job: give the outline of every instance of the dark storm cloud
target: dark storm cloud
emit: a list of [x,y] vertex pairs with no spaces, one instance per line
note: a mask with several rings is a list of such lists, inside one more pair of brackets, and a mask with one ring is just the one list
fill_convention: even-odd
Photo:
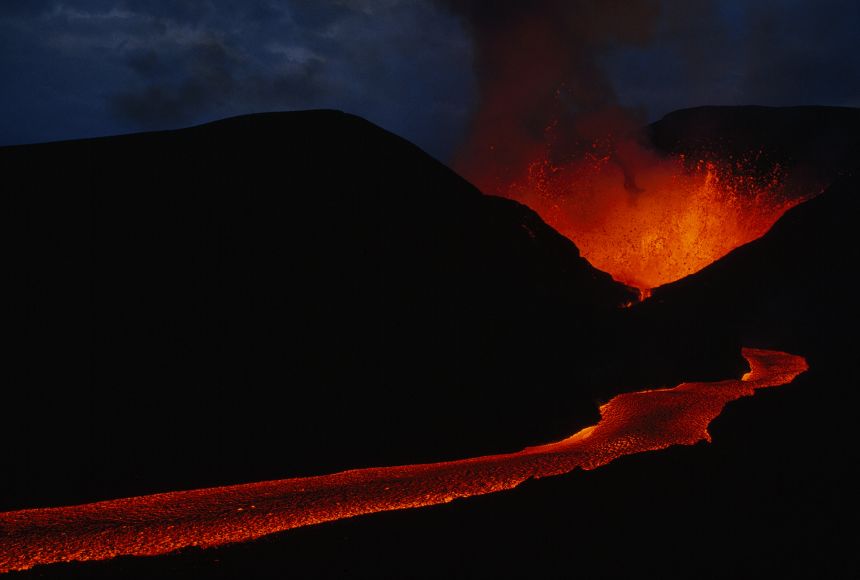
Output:
[[321,74],[325,63],[323,58],[303,53],[302,58],[288,57],[286,63],[276,71],[262,69],[249,57],[218,38],[210,37],[197,39],[181,48],[171,48],[169,54],[152,48],[130,51],[124,62],[135,74],[139,81],[138,88],[117,93],[110,98],[111,108],[121,116],[141,125],[157,125],[163,123],[180,123],[194,118],[201,110],[227,108],[234,104],[241,104],[256,109],[308,106],[324,94],[325,88]]
[[[0,142],[4,144],[180,126],[225,116],[263,110],[332,107],[355,112],[413,140],[444,158],[463,136],[475,110],[516,117],[523,135],[535,135],[560,102],[577,111],[599,109],[608,103],[646,112],[640,118],[655,118],[676,108],[706,104],[809,104],[860,105],[859,4],[853,0],[535,0],[24,0],[0,2]],[[555,98],[560,78],[562,99]],[[479,92],[483,108],[475,109]]]
[[[445,157],[459,138],[470,109],[472,88],[470,45],[457,19],[424,0],[311,1],[228,0],[35,2],[26,10],[10,10],[0,5],[0,34],[6,31],[12,49],[0,57],[0,74],[21,76],[40,74],[28,87],[18,85],[21,95],[8,94],[5,99],[24,109],[30,107],[24,91],[40,91],[44,110],[75,110],[74,118],[91,117],[90,127],[103,126],[105,132],[174,127],[247,112],[329,107],[353,111],[420,143],[436,155]],[[35,132],[8,119],[0,120],[0,138],[18,133]],[[86,92],[76,106],[68,96]],[[24,64],[26,53],[34,54],[31,62]],[[79,75],[98,77],[85,83]]]
[[746,68],[740,91],[752,100],[772,102],[776,104],[824,104],[860,106],[860,3],[834,0],[820,0],[801,17],[796,17],[797,10],[805,4],[794,0],[782,1],[765,0],[748,4],[747,10],[748,47],[744,61]]
[[0,18],[8,18],[37,15],[43,12],[55,4],[54,0],[31,0],[22,2],[5,2],[0,9]]
[[860,3],[844,0],[775,0],[704,2],[689,2],[685,0],[663,0],[663,17],[651,43],[644,47],[610,49],[602,60],[623,104],[645,106],[651,119],[674,109],[698,105],[829,105],[860,106],[860,39]]
[[[134,17],[143,24],[143,29],[121,50],[123,62],[135,74],[132,86],[109,97],[111,110],[135,124],[145,126],[182,123],[197,119],[202,112],[229,114],[230,109],[244,107],[254,110],[276,108],[298,108],[310,106],[325,93],[324,70],[326,59],[305,46],[287,12],[265,2],[225,3],[216,11],[211,3],[181,3],[168,11],[168,3],[151,1],[135,4]],[[299,42],[284,46],[291,38]]]

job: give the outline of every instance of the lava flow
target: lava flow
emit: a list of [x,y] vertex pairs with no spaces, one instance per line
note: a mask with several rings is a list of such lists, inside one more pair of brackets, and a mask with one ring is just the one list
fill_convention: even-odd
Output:
[[733,250],[765,234],[784,212],[811,196],[787,192],[784,183],[787,175],[778,164],[762,171],[760,153],[729,161],[703,155],[694,159],[682,156],[665,158],[635,145],[618,155],[616,145],[595,141],[587,153],[567,163],[552,163],[547,158],[532,162],[525,177],[507,185],[500,185],[499,194],[520,201],[535,210],[546,222],[575,243],[585,258],[595,267],[611,274],[616,280],[644,291],[679,279],[696,272]]
[[209,547],[249,540],[288,529],[382,511],[426,506],[512,488],[529,478],[564,474],[576,468],[594,469],[624,455],[711,439],[706,428],[729,401],[753,394],[755,389],[786,384],[809,367],[803,357],[774,351],[742,349],[752,369],[742,379],[707,383],[684,383],[673,388],[618,395],[601,408],[601,421],[562,441],[526,449],[518,453],[489,456],[440,463],[361,469],[329,475],[151,495],[68,507],[22,510],[0,514],[0,572],[27,569],[37,565],[71,561],[102,560],[124,555],[155,556],[192,546]]

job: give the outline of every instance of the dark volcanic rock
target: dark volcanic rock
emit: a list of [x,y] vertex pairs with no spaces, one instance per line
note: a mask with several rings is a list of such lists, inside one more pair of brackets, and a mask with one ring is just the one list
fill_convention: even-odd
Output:
[[734,251],[696,274],[654,290],[652,301],[641,306],[657,320],[684,320],[694,316],[703,327],[731,328],[736,334],[736,340],[744,344],[765,346],[813,356],[812,365],[819,359],[839,358],[855,348],[857,309],[851,289],[853,270],[859,259],[856,235],[860,181],[855,177],[842,177],[821,195],[790,210],[761,238]]
[[2,508],[98,499],[135,493],[322,472],[371,464],[422,461],[516,448],[566,434],[598,417],[586,381],[600,381],[600,364],[590,362],[611,332],[598,322],[633,294],[579,257],[576,247],[521,204],[486,196],[411,144],[356,117],[331,111],[246,116],[184,130],[0,149],[0,171],[14,187],[24,226],[19,251],[25,325],[17,361],[23,377],[13,396],[14,416],[4,423],[4,437],[18,442],[6,464],[16,466],[11,480],[4,480]]

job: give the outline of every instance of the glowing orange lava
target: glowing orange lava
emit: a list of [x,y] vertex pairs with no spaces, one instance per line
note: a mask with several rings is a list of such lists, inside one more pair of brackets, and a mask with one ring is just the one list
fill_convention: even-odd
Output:
[[426,506],[515,487],[528,478],[564,474],[578,467],[592,470],[624,455],[711,439],[706,428],[729,401],[753,394],[754,390],[788,383],[809,367],[803,357],[772,351],[743,349],[752,370],[741,379],[707,383],[685,383],[673,388],[622,394],[601,407],[601,422],[559,442],[525,449],[521,452],[439,463],[353,470],[331,475],[160,494],[68,507],[24,510],[0,514],[0,572],[27,569],[37,565],[71,561],[102,560],[124,555],[161,555],[189,546],[209,547],[248,540],[297,527],[388,510]]
[[556,165],[545,159],[532,163],[525,178],[500,188],[499,194],[519,201],[535,210],[546,222],[575,243],[585,258],[597,268],[609,273],[618,281],[645,290],[680,279],[701,269],[738,247],[762,236],[785,211],[810,197],[788,194],[784,187],[785,172],[777,164],[764,172],[758,168],[760,160],[751,154],[747,159],[727,161],[662,157],[639,147],[631,147],[622,157],[612,151],[614,146],[594,142],[592,151],[577,159]]

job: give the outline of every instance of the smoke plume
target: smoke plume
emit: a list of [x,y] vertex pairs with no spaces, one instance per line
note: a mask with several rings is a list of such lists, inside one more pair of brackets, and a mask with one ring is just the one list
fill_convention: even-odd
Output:
[[[613,87],[601,67],[600,55],[611,46],[646,44],[653,36],[661,6],[659,0],[541,0],[534,2],[511,0],[437,0],[463,19],[472,36],[475,54],[474,68],[478,80],[479,104],[474,114],[470,134],[454,161],[457,169],[488,193],[498,192],[504,186],[521,178],[532,160],[545,157],[545,150],[549,145],[553,161],[564,162],[566,157],[580,154],[597,140],[620,137],[641,126],[642,116],[619,106]],[[612,160],[621,166],[628,189],[636,190],[635,178],[614,146]]]

